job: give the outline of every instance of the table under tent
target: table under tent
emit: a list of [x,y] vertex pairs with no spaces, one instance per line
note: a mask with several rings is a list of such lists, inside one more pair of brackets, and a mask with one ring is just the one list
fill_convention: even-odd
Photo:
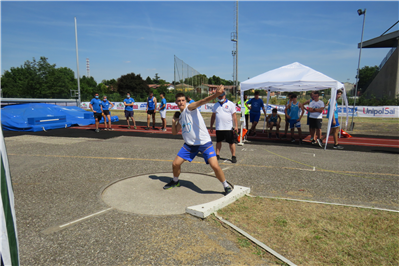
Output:
[[[336,95],[338,90],[342,90],[342,97],[343,101],[341,105],[345,104],[346,108],[346,116],[345,129],[347,129],[348,121],[348,103],[346,95],[345,88],[343,84],[321,73],[299,63],[297,62],[269,71],[242,82],[240,83],[241,91],[241,107],[242,117],[244,117],[244,92],[251,89],[258,90],[267,90],[267,102],[266,110],[268,106],[271,92],[297,92],[322,90],[331,89],[331,93],[330,106],[335,106],[336,100]],[[329,137],[334,108],[330,108],[326,140]],[[244,120],[241,118],[241,132],[242,132]],[[327,149],[327,140],[323,149]],[[240,139],[240,143],[242,146],[242,139]]]

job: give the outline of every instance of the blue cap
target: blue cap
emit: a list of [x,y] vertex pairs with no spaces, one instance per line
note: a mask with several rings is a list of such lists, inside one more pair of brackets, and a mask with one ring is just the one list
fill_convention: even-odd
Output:
[[221,97],[225,95],[225,92],[222,93],[222,94],[217,97]]

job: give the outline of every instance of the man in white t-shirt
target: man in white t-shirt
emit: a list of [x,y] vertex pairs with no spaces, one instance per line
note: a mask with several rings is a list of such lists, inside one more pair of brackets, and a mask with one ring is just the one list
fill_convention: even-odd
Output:
[[220,152],[222,145],[222,141],[229,143],[230,149],[232,156],[232,163],[236,163],[237,161],[235,154],[235,142],[233,129],[233,121],[234,123],[234,129],[237,133],[238,128],[237,123],[236,110],[235,106],[232,102],[227,100],[224,93],[218,97],[218,102],[214,104],[213,109],[213,113],[211,118],[210,127],[210,132],[213,133],[213,125],[216,119],[216,140],[217,138],[216,151],[217,159],[220,160]]
[[324,109],[324,102],[319,99],[319,93],[320,92],[316,91],[313,94],[313,99],[309,104],[308,110],[309,114],[309,125],[311,132],[310,131],[311,136],[315,136],[315,132],[318,139],[314,141],[322,148],[322,142],[321,137],[322,133],[321,129],[322,125],[322,113]]
[[186,161],[191,162],[200,151],[206,163],[210,165],[219,181],[224,185],[225,195],[230,193],[232,189],[225,179],[224,173],[218,163],[211,139],[204,121],[198,109],[201,106],[216,98],[224,92],[224,86],[220,85],[217,89],[216,93],[203,99],[188,105],[184,93],[179,93],[175,95],[177,105],[181,113],[179,117],[174,116],[172,120],[172,134],[175,135],[182,129],[182,136],[185,142],[172,163],[173,171],[173,179],[168,184],[164,186],[164,189],[168,189],[180,186],[179,177],[181,170],[181,165]]

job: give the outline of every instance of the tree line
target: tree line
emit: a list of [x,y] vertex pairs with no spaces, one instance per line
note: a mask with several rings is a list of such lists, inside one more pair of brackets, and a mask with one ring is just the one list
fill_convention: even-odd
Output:
[[[2,97],[7,98],[57,98],[62,99],[77,98],[76,92],[78,89],[77,80],[72,69],[65,67],[57,67],[56,64],[50,64],[47,58],[42,56],[38,62],[34,57],[32,61],[26,60],[24,64],[18,67],[12,67],[4,72],[1,78],[1,87]],[[174,91],[167,91],[168,84],[173,84],[185,83],[191,85],[197,86],[203,83],[216,84],[232,85],[233,81],[228,81],[214,75],[208,79],[205,74],[198,77],[192,77],[175,83],[173,82],[169,83],[163,79],[162,80],[156,72],[154,79],[149,77],[143,79],[140,74],[128,73],[117,78],[108,80],[104,79],[98,84],[93,77],[81,76],[80,81],[81,100],[86,101],[90,100],[96,92],[102,95],[107,95],[109,100],[114,101],[122,101],[128,92],[132,94],[136,101],[145,101],[150,90],[156,95],[162,92],[166,94],[167,100],[174,101]],[[161,85],[156,89],[151,89],[148,84],[154,84]]]

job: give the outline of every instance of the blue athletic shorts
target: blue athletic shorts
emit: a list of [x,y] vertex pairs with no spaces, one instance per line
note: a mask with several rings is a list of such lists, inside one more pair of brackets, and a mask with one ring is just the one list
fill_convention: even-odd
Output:
[[298,128],[302,127],[301,126],[301,125],[300,121],[297,121],[297,119],[290,119],[289,122],[290,123],[290,127],[291,129],[295,127]]
[[203,145],[188,145],[185,143],[178,153],[177,156],[181,157],[181,158],[190,162],[195,158],[199,151],[200,152],[201,152],[206,163],[206,164],[210,164],[208,162],[209,158],[217,156],[216,155],[216,154],[212,144],[212,142],[209,142]]
[[338,123],[338,118],[335,118],[335,120],[336,124],[334,126],[332,122],[331,123],[331,128],[335,128],[340,126],[339,121]]
[[258,122],[260,117],[260,112],[258,113],[251,113],[250,111],[250,120],[251,124],[253,122]]

